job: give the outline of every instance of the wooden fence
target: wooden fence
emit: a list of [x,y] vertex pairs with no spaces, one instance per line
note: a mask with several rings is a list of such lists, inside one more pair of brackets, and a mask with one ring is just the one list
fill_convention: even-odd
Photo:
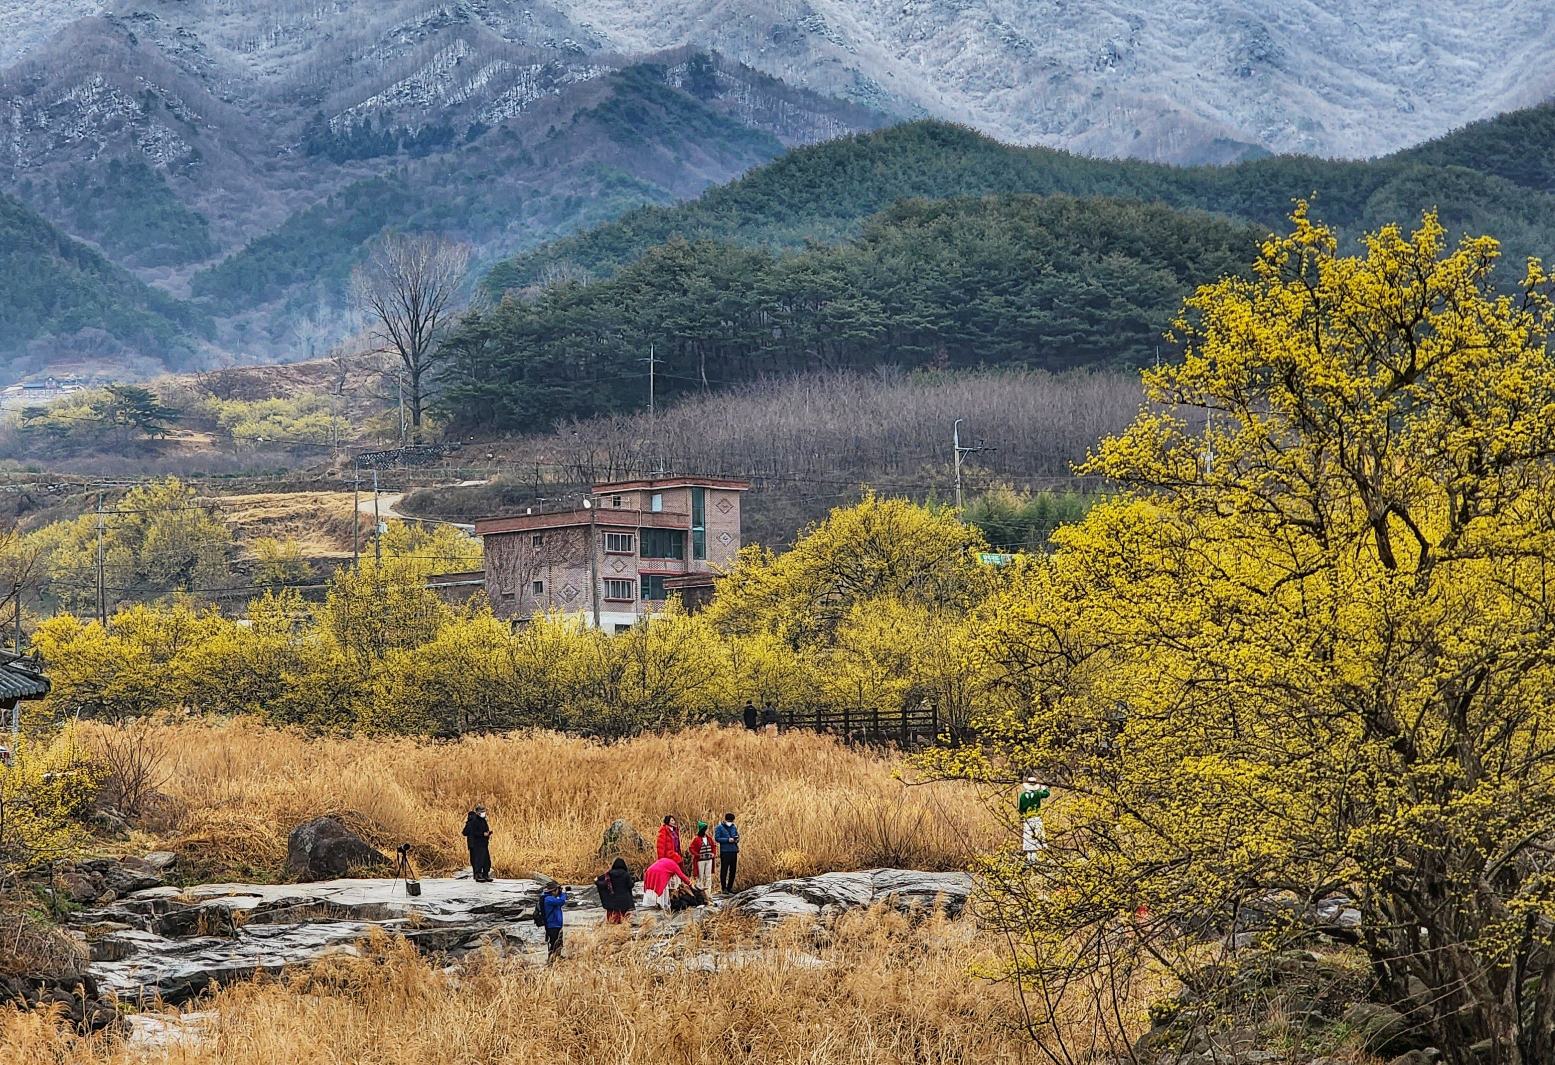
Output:
[[780,712],[781,728],[797,728],[838,735],[848,742],[879,743],[893,743],[903,748],[936,743],[941,730],[937,708],[926,706],[894,713],[851,709],[832,710],[815,708]]

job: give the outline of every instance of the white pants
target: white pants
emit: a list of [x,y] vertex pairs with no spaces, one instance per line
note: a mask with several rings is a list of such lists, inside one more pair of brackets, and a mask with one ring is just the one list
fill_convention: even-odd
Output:
[[711,896],[712,890],[712,881],[714,862],[712,858],[699,860],[696,863],[696,886]]
[[1033,815],[1025,819],[1023,826],[1022,841],[1022,849],[1028,857],[1033,856],[1040,850],[1046,847],[1045,827],[1040,816]]
[[645,888],[643,895],[643,907],[647,909],[659,908],[667,912],[671,912],[671,895],[667,885],[665,892],[660,894]]

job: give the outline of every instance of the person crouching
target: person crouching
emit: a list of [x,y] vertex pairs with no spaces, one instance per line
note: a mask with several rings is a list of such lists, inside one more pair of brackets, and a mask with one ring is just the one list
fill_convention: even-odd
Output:
[[657,907],[667,912],[671,912],[671,899],[670,884],[677,879],[688,886],[692,883],[682,870],[678,861],[672,857],[665,857],[658,860],[645,871],[643,879],[644,894],[643,901],[645,908]]

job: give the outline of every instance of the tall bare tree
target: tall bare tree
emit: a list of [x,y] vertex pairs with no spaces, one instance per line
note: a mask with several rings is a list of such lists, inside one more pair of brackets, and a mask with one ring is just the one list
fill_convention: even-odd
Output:
[[461,293],[469,262],[469,245],[435,235],[390,234],[379,242],[365,263],[353,270],[351,289],[353,301],[374,323],[373,334],[381,349],[397,354],[403,365],[413,440],[420,442],[422,414],[427,401],[428,374],[438,357],[440,344],[457,317],[462,304]]

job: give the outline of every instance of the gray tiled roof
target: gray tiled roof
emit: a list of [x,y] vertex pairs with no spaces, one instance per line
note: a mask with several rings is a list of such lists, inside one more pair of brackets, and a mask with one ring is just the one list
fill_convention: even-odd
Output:
[[41,673],[40,664],[36,659],[22,657],[0,652],[0,702],[43,698],[50,691],[50,681]]

